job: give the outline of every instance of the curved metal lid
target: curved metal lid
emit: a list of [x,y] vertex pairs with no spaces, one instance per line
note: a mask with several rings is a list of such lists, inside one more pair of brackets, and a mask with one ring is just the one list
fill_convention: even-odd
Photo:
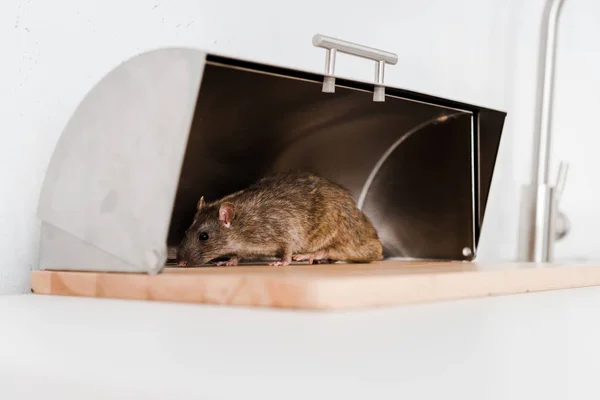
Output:
[[[159,270],[166,260],[166,240],[172,206],[205,61],[205,53],[189,49],[162,49],[143,54],[126,61],[111,72],[90,91],[76,110],[62,134],[52,157],[43,186],[38,207],[38,215],[41,220],[98,249],[130,265],[133,270]],[[65,267],[69,262],[69,249],[64,249]],[[94,256],[90,255],[90,264],[95,263]],[[106,271],[114,267],[105,264]]]

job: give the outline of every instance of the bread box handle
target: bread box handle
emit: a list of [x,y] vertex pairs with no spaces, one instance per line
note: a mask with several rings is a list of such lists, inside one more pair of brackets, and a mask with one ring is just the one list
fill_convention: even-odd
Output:
[[346,41],[326,36],[317,33],[313,38],[312,42],[315,47],[320,47],[327,50],[326,59],[325,74],[322,91],[326,93],[335,93],[335,80],[334,73],[336,52],[340,52],[372,60],[376,62],[375,75],[374,101],[379,102],[385,101],[384,73],[385,63],[395,65],[398,60],[398,56],[393,53]]

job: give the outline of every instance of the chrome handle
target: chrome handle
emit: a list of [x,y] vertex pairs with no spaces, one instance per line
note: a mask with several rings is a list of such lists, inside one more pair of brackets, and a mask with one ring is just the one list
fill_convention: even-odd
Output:
[[393,53],[346,41],[326,36],[319,34],[313,35],[313,46],[329,49],[334,49],[344,53],[357,56],[379,62],[382,61],[394,65],[398,62],[398,56]]
[[327,50],[326,59],[325,74],[322,91],[328,93],[335,93],[335,80],[334,73],[336,52],[340,52],[372,60],[376,62],[375,75],[374,101],[381,102],[385,101],[384,73],[385,63],[395,65],[399,59],[396,54],[366,46],[326,36],[317,33],[313,38],[312,42],[315,47],[320,47]]

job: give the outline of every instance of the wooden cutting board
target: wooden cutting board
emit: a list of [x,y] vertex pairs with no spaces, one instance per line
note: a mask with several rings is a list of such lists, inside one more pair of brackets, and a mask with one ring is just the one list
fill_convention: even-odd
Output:
[[154,276],[139,274],[84,272],[32,271],[31,288],[35,294],[164,301],[176,302],[305,309],[349,309],[511,294],[572,288],[600,285],[600,265],[572,265],[517,263],[494,264],[461,262],[415,262],[384,261],[370,264],[296,265],[282,267],[252,266],[195,268],[166,268],[164,273]]

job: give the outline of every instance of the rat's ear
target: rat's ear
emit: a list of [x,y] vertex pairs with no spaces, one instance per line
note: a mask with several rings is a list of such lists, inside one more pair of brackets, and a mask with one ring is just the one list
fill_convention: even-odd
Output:
[[197,204],[197,211],[199,211],[203,208],[205,204],[204,198],[202,195],[201,197]]
[[231,221],[233,220],[235,213],[233,204],[228,202],[224,202],[220,207],[219,212],[219,220],[223,223],[225,227],[229,228],[231,225]]

